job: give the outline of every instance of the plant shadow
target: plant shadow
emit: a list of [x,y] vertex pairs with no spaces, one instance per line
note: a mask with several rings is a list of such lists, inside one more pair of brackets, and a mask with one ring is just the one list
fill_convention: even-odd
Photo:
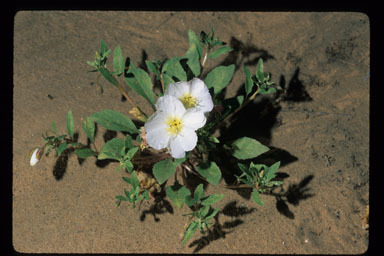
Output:
[[[68,166],[68,162],[69,156],[76,150],[72,147],[68,147],[70,148],[65,149],[58,157],[53,168],[52,173],[54,177],[57,181],[61,180],[65,174]],[[73,141],[76,142],[78,141],[79,134],[78,133],[74,133],[73,136]]]
[[279,84],[282,91],[278,91],[278,97],[283,101],[291,103],[294,102],[304,102],[313,101],[312,97],[309,94],[306,90],[304,85],[303,83],[299,78],[300,69],[301,68],[297,67],[293,75],[288,84],[287,86],[286,84],[285,77],[281,74]]
[[[253,208],[250,208],[242,206],[237,206],[237,201],[232,201],[225,205],[223,209],[219,211],[217,215],[214,218],[214,222],[212,226],[205,235],[200,238],[193,241],[189,244],[189,248],[196,246],[193,251],[193,254],[201,250],[212,242],[219,239],[225,239],[226,235],[232,233],[234,228],[244,223],[244,221],[239,217],[253,213],[257,209]],[[222,225],[219,221],[219,216],[222,215],[234,218],[237,218],[233,220],[225,221]]]
[[143,222],[148,214],[152,215],[155,221],[155,222],[159,222],[161,220],[156,216],[162,214],[169,212],[167,213],[173,214],[174,212],[172,205],[169,201],[165,199],[166,195],[164,187],[165,183],[161,185],[161,189],[160,192],[155,194],[154,197],[154,201],[155,202],[151,203],[149,210],[143,210],[140,216],[140,221],[142,221]]
[[294,219],[294,215],[292,211],[291,212],[287,203],[291,204],[294,206],[298,206],[299,202],[307,199],[314,196],[314,194],[309,192],[310,188],[307,187],[309,183],[310,183],[314,176],[312,175],[307,175],[302,181],[297,184],[290,184],[286,192],[282,190],[278,193],[271,193],[271,195],[275,196],[276,200],[276,207],[279,213],[286,217],[290,219]]
[[227,56],[219,65],[223,65],[225,66],[233,64],[235,65],[235,71],[237,71],[241,66],[244,63],[245,66],[256,66],[260,58],[265,62],[271,59],[275,59],[276,58],[267,51],[267,50],[260,48],[255,45],[251,43],[244,43],[235,37],[233,35],[230,40],[229,45],[233,50],[229,52]]

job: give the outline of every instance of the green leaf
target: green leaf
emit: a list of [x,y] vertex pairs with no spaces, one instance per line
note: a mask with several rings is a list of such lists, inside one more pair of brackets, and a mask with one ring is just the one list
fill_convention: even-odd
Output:
[[229,84],[233,76],[235,66],[236,65],[232,64],[228,66],[218,66],[208,73],[204,81],[208,88],[208,89],[213,88],[214,90],[214,94],[216,95]]
[[202,200],[201,204],[205,206],[206,205],[211,205],[218,202],[224,198],[226,196],[223,194],[213,194],[209,196],[206,199]]
[[216,144],[221,142],[216,138],[217,137],[211,136],[207,139],[210,141]]
[[173,185],[175,186],[170,186],[166,188],[166,193],[167,195],[171,200],[178,208],[182,208],[183,204],[184,205],[186,197],[190,195],[192,193],[184,186],[179,187],[181,188],[177,188],[177,186]]
[[222,175],[220,169],[216,164],[215,162],[207,161],[209,162],[199,164],[197,167],[197,171],[205,178],[207,179],[207,181],[216,186],[218,185],[221,179]]
[[118,131],[124,131],[132,133],[139,133],[138,129],[136,127],[129,117],[126,116],[116,111],[112,110],[102,110],[102,111],[94,113],[90,116],[92,120],[96,122],[104,127],[109,130]]
[[52,129],[55,134],[58,135],[57,129],[56,126],[56,122],[54,121],[52,121]]
[[143,198],[148,201],[150,198],[149,199],[149,194],[148,190],[144,190],[142,194]]
[[82,122],[82,128],[87,135],[91,142],[94,143],[95,125],[91,117],[86,117]]
[[214,209],[214,210],[210,215],[205,218],[206,221],[208,221],[216,215],[219,211],[219,209]]
[[184,57],[188,59],[187,64],[190,68],[193,73],[196,77],[199,76],[201,71],[200,60],[202,53],[202,47],[199,39],[194,32],[190,29],[188,31],[189,44],[189,48],[186,53]]
[[102,148],[98,156],[99,161],[100,160],[107,159],[111,159],[120,160],[122,156],[121,155],[120,153],[122,148],[124,147],[124,140],[119,138],[113,138],[113,139],[106,142]]
[[94,151],[88,148],[82,148],[80,149],[76,149],[74,152],[75,156],[76,154],[78,158],[85,159],[91,156],[93,156],[97,155],[97,152]]
[[190,46],[186,54],[185,53],[186,58],[189,54],[193,54],[197,53],[199,58],[201,58],[202,52],[202,47],[200,41],[200,40],[194,32],[194,31],[190,29],[188,30],[188,34],[189,44]]
[[59,141],[64,139],[64,138],[68,135],[65,134],[61,135],[57,137],[53,136],[51,136],[47,137],[51,140],[53,139],[53,140],[57,139],[55,140],[59,140]]
[[237,163],[238,166],[242,172],[249,176],[253,176],[252,175],[246,165],[242,163]]
[[279,186],[283,184],[283,181],[271,181],[270,183],[275,186]]
[[153,173],[156,179],[160,185],[162,184],[170,177],[175,173],[176,169],[176,167],[180,164],[177,162],[173,162],[172,159],[166,159],[156,163],[153,167]]
[[195,221],[191,223],[188,227],[184,235],[184,240],[183,238],[182,245],[183,245],[190,239],[197,229],[198,227],[198,223]]
[[71,145],[73,147],[75,147],[86,146],[81,143],[77,142],[76,142],[72,142]]
[[199,203],[201,198],[204,196],[203,184],[199,184],[196,188],[194,192],[194,196],[193,196],[195,203]]
[[100,45],[100,52],[101,56],[103,56],[107,49],[107,46],[104,40],[102,39],[101,38]]
[[[92,61],[87,61],[87,64],[95,68],[97,68],[97,63],[95,61],[91,62]],[[90,72],[94,72],[98,70],[91,70],[93,71],[88,71]]]
[[148,70],[149,71],[155,74],[157,75],[155,76],[159,76],[160,74],[160,73],[156,65],[155,66],[155,62],[150,62],[152,61],[145,60],[145,63]]
[[186,81],[187,79],[187,75],[180,63],[180,59],[179,57],[175,57],[170,59],[165,62],[162,68],[162,73],[165,73],[171,77],[175,77],[179,80],[182,81]]
[[136,188],[140,187],[140,183],[137,176],[136,171],[134,171],[131,173],[131,177],[129,178],[130,182],[129,182],[133,188],[138,189]]
[[133,144],[132,140],[132,136],[131,136],[128,134],[127,133],[125,140],[125,148],[129,149],[134,147]]
[[268,181],[269,181],[275,177],[276,176],[275,173],[278,169],[280,165],[280,161],[279,161],[275,163],[268,168],[267,169],[266,173],[263,175],[265,175],[265,179]]
[[126,200],[128,199],[123,196],[119,195],[114,197],[117,198],[115,199],[122,201],[128,201]]
[[231,47],[227,46],[223,46],[212,52],[207,56],[210,58],[216,58],[221,55],[231,51],[234,50]]
[[133,201],[134,193],[134,188],[132,188],[131,191],[129,191],[125,189],[124,190],[125,196],[126,196],[128,201],[131,202]]
[[269,147],[265,146],[256,140],[248,137],[243,137],[239,139],[238,139],[232,143],[232,147],[233,151],[232,153],[235,158],[242,160],[247,159],[254,158],[268,151],[269,151]]
[[122,177],[122,179],[126,182],[131,185],[131,192],[133,193],[136,188],[139,187],[140,187],[140,183],[137,177],[137,175],[135,171],[133,171],[130,178],[126,177]]
[[113,85],[118,86],[118,82],[108,70],[103,67],[99,67],[98,70],[103,76],[106,80],[113,84]]
[[249,70],[246,66],[243,66],[243,71],[246,77],[245,86],[246,96],[248,96],[250,92],[251,92],[254,85],[254,83],[251,76],[252,76],[250,71]]
[[123,73],[124,71],[125,65],[125,61],[120,46],[118,46],[114,49],[113,64],[113,69],[115,74],[119,75]]
[[73,115],[71,110],[69,110],[66,117],[67,125],[67,129],[68,135],[72,138],[74,134],[74,122]]
[[64,143],[61,143],[57,149],[57,154],[59,155],[67,148],[68,144],[66,142],[62,142]]
[[151,105],[152,106],[154,106],[155,102],[155,98],[153,90],[153,85],[151,79],[147,73],[143,69],[135,67],[132,60],[130,62],[129,70],[133,75],[135,79],[135,81],[130,78],[126,78],[127,84],[137,93],[146,99]]
[[204,217],[208,214],[210,207],[209,203],[208,205],[204,205],[204,207],[200,208],[200,215],[202,219]]
[[197,77],[200,75],[201,69],[200,62],[199,58],[197,54],[196,54],[188,57],[187,64],[196,78]]
[[123,163],[124,166],[129,173],[131,173],[134,167],[132,162],[129,160],[125,160]]
[[263,82],[264,80],[264,70],[262,57],[261,59],[260,57],[257,65],[256,78],[257,78],[259,82]]
[[176,82],[167,74],[165,73],[163,74],[162,75],[162,76],[164,84],[164,90],[166,90],[169,84],[174,83]]
[[264,201],[261,199],[259,194],[257,190],[255,189],[254,188],[251,194],[251,197],[253,201],[261,206],[264,206]]
[[193,197],[189,196],[188,195],[185,199],[185,203],[186,203],[188,207],[190,207],[195,204],[197,203],[194,199]]
[[267,90],[263,89],[262,88],[259,92],[259,94],[265,95],[263,94],[271,94],[276,92],[276,89],[272,87],[268,88]]
[[125,157],[128,159],[132,159],[134,155],[135,155],[139,148],[140,147],[134,147],[130,149],[129,149]]
[[130,184],[130,179],[127,177],[122,177],[123,180],[129,184]]

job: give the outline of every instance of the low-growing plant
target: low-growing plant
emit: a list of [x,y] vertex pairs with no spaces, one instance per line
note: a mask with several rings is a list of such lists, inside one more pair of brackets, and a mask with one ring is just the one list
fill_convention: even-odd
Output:
[[[52,149],[59,155],[69,148],[73,148],[73,152],[80,160],[95,156],[99,160],[114,160],[120,162],[116,170],[124,170],[128,177],[121,177],[131,189],[124,189],[124,194],[115,196],[117,207],[123,202],[129,202],[134,209],[135,205],[144,201],[153,202],[163,191],[176,207],[181,208],[185,205],[193,212],[184,215],[189,217],[183,233],[182,244],[186,243],[198,229],[203,234],[212,226],[211,220],[218,214],[219,209],[211,206],[224,198],[224,194],[204,195],[203,181],[216,187],[221,185],[222,173],[219,165],[214,161],[222,151],[237,161],[241,175],[235,175],[237,183],[230,186],[248,187],[252,189],[251,199],[257,204],[263,206],[264,202],[259,194],[267,193],[275,186],[280,186],[283,182],[275,180],[280,161],[268,166],[261,164],[245,164],[246,160],[253,159],[270,150],[268,147],[250,137],[240,137],[233,141],[220,141],[214,134],[219,128],[250,103],[260,94],[270,94],[276,91],[274,84],[270,80],[270,74],[264,71],[263,59],[259,58],[255,75],[245,66],[241,67],[245,78],[244,89],[245,93],[231,98],[218,97],[232,80],[235,70],[235,64],[217,66],[211,70],[202,78],[203,70],[207,61],[212,60],[233,50],[218,38],[216,39],[213,28],[211,33],[200,32],[200,39],[192,30],[188,30],[189,47],[184,56],[161,60],[144,61],[148,72],[134,64],[134,60],[124,57],[121,46],[116,46],[113,51],[108,48],[104,40],[100,40],[100,51],[96,51],[94,60],[86,62],[95,69],[91,71],[99,73],[97,84],[102,88],[98,81],[101,76],[118,89],[131,105],[131,110],[127,112],[134,116],[135,122],[125,114],[107,108],[82,119],[81,126],[89,140],[88,145],[78,142],[75,136],[74,120],[71,109],[67,114],[67,134],[58,134],[55,121],[52,122],[52,135],[43,135],[44,145],[33,150],[30,157],[30,164],[35,166],[44,154],[48,155]],[[122,132],[126,138],[114,138],[108,141],[98,150],[95,143],[95,123],[108,130]],[[153,108],[153,113],[145,113],[134,101],[123,85],[122,80],[135,93],[143,98]],[[187,179],[192,175],[198,177],[201,182],[194,190],[188,184]],[[168,179],[175,175],[175,184],[167,184]],[[112,67],[106,63],[112,53]],[[153,79],[159,83],[161,88],[157,91]],[[183,184],[178,183],[177,174],[183,178]]]

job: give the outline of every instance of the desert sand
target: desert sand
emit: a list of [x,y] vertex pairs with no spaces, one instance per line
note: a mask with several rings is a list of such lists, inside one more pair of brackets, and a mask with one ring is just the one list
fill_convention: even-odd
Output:
[[[13,107],[12,245],[15,251],[31,253],[187,253],[284,254],[357,254],[365,252],[368,247],[369,230],[364,224],[364,215],[369,202],[369,186],[370,22],[367,14],[355,12],[247,12],[54,11],[20,11],[14,16]],[[86,136],[81,129],[81,119],[105,108],[127,114],[131,107],[116,88],[103,79],[99,81],[105,91],[101,94],[96,82],[97,76],[85,62],[93,58],[102,38],[111,49],[120,44],[124,55],[131,58],[136,65],[145,68],[145,60],[160,60],[183,55],[188,48],[187,30],[191,29],[198,35],[203,31],[210,32],[212,27],[219,38],[235,50],[207,63],[206,72],[218,65],[236,64],[235,74],[226,91],[226,97],[232,97],[238,93],[245,80],[242,70],[244,64],[255,74],[258,59],[263,57],[265,70],[272,74],[272,81],[283,89],[271,97],[257,97],[249,107],[238,114],[228,128],[221,131],[221,140],[245,136],[254,138],[274,149],[264,160],[273,162],[281,161],[280,175],[284,181],[282,188],[275,191],[276,195],[261,195],[265,202],[264,208],[249,200],[249,194],[220,187],[206,186],[206,193],[223,193],[227,196],[215,206],[219,208],[215,233],[209,237],[197,233],[183,248],[180,244],[180,235],[186,222],[182,214],[190,212],[186,206],[179,210],[165,198],[163,203],[155,208],[145,204],[134,209],[124,203],[115,208],[115,196],[121,194],[127,186],[121,179],[125,174],[116,170],[118,163],[99,163],[94,157],[80,162],[75,155],[68,152],[58,159],[52,153],[35,166],[30,167],[28,153],[32,148],[43,145],[41,134],[50,129],[52,120],[56,121],[59,132],[66,132],[66,112],[72,110],[79,141],[86,143]],[[99,126],[95,142],[100,148],[104,141],[121,134],[108,132]],[[137,104],[148,113],[152,111],[142,98],[129,91]]]

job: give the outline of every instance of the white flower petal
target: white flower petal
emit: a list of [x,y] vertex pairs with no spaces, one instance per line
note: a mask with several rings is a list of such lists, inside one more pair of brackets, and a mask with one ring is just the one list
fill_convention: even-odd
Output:
[[167,116],[172,115],[178,116],[182,116],[185,112],[186,110],[182,102],[175,97],[170,95],[166,95],[159,98],[155,105],[157,110],[163,113]]
[[30,165],[32,166],[36,165],[39,161],[37,154],[39,150],[39,148],[36,148],[33,153],[30,159]]
[[183,143],[179,136],[175,136],[175,137],[170,139],[170,142],[169,149],[172,156],[172,157],[177,158],[181,158],[185,157],[185,151],[183,147]]
[[179,98],[186,94],[189,94],[190,92],[190,86],[189,82],[176,82],[178,83],[170,84],[169,84],[166,91],[164,95],[169,95]]
[[201,95],[203,93],[209,92],[207,87],[203,81],[198,78],[193,78],[190,82],[190,88],[191,86],[190,92],[195,96]]
[[198,107],[204,112],[210,112],[213,108],[214,104],[213,103],[212,98],[207,87],[203,81],[198,78],[194,78],[191,82],[191,94],[197,98],[198,102]]
[[205,113],[212,111],[212,110],[214,106],[211,95],[208,93],[203,95],[197,100],[199,101],[198,106],[201,110],[202,111]]
[[194,130],[196,130],[204,126],[206,122],[206,118],[203,112],[198,108],[194,108],[192,109],[188,109],[185,113],[183,117],[183,123],[186,128],[190,128]]
[[194,149],[196,147],[198,138],[194,130],[188,127],[184,127],[184,128],[180,134],[177,136],[179,137],[181,142],[182,142],[182,146],[185,151],[190,151]]
[[166,129],[165,120],[166,116],[164,114],[160,112],[156,112],[156,113],[152,115],[144,125],[146,133],[146,138],[148,145],[158,150],[159,150],[168,146],[170,137]]

